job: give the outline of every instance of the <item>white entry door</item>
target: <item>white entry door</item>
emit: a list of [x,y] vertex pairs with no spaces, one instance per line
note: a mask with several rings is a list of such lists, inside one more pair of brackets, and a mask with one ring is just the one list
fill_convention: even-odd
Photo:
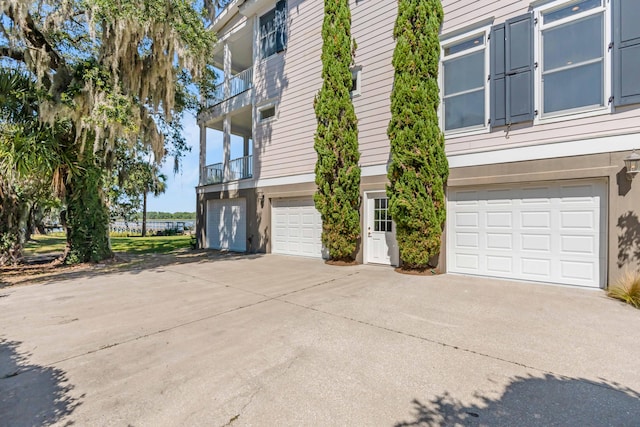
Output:
[[207,232],[208,248],[213,249],[242,252],[246,251],[246,202],[244,198],[234,198],[236,199],[209,200],[207,204]]
[[367,263],[372,263],[390,265],[398,265],[398,249],[395,236],[395,226],[388,211],[388,199],[383,191],[374,193],[367,193],[366,200],[366,246],[365,251]]

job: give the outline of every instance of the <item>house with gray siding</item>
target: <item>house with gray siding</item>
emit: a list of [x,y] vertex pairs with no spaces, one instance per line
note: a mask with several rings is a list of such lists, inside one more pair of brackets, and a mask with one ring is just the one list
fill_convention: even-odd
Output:
[[[627,268],[637,268],[640,262],[640,180],[633,180],[623,162],[640,143],[640,10],[640,1],[630,0],[443,0],[445,19],[441,33],[441,121],[450,168],[447,190],[447,219],[439,265],[445,272],[604,289]],[[321,35],[323,0],[234,0],[219,14],[211,28],[220,36],[214,57],[225,78],[197,120],[200,126],[200,184],[197,188],[197,228],[199,247],[245,252],[260,252],[322,258],[321,219],[313,204],[316,154],[313,147],[316,124],[312,102],[321,85]],[[390,149],[386,131],[390,117],[390,94],[393,81],[393,28],[397,11],[397,1],[351,0],[352,33],[358,44],[353,72],[352,97],[358,119],[362,175],[362,238],[356,260],[362,263],[397,265],[399,260],[393,222],[387,212],[386,175]],[[209,128],[223,133],[222,157],[214,159],[207,152]]]

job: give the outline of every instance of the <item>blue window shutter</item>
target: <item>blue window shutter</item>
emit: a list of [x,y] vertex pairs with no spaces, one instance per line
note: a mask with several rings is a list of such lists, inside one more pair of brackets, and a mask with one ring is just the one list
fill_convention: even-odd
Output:
[[531,12],[527,14],[507,20],[505,24],[505,45],[506,111],[506,124],[515,124],[534,120],[534,49],[533,45],[534,33],[533,16]]
[[613,57],[613,74],[614,96],[614,105],[619,106],[640,103],[640,2],[636,0],[613,0],[613,9],[614,48]]
[[501,126],[506,125],[506,78],[505,37],[505,23],[492,27],[490,38],[490,123],[492,127]]

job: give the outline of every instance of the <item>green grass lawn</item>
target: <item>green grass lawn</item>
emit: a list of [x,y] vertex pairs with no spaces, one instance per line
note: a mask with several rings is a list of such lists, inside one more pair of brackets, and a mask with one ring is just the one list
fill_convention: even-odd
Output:
[[[177,236],[170,236],[136,237],[111,237],[112,251],[134,254],[163,253],[168,253],[177,249],[190,248],[190,235],[179,235]],[[64,235],[59,233],[48,235],[33,235],[33,241],[28,242],[25,249],[25,256],[49,253],[63,252],[65,247],[66,239]]]

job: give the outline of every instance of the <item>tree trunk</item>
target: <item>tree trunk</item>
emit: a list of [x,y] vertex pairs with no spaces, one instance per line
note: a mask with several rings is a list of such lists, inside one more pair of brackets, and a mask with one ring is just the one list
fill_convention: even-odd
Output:
[[22,246],[20,242],[20,237],[18,221],[19,215],[19,199],[15,193],[13,186],[0,176],[0,267],[9,264],[15,265],[22,259]]
[[146,190],[143,194],[143,203],[142,224],[142,237],[146,237],[146,226],[147,206],[147,193]]
[[71,176],[66,189],[66,199],[67,209],[66,214],[67,250],[65,257],[65,263],[70,264],[82,262],[97,262],[112,257],[109,238],[109,213],[105,201],[102,187],[104,176],[103,170],[95,164],[92,149],[92,144],[86,143],[88,148],[84,154],[84,158],[80,160],[82,167],[78,168],[79,173]]

